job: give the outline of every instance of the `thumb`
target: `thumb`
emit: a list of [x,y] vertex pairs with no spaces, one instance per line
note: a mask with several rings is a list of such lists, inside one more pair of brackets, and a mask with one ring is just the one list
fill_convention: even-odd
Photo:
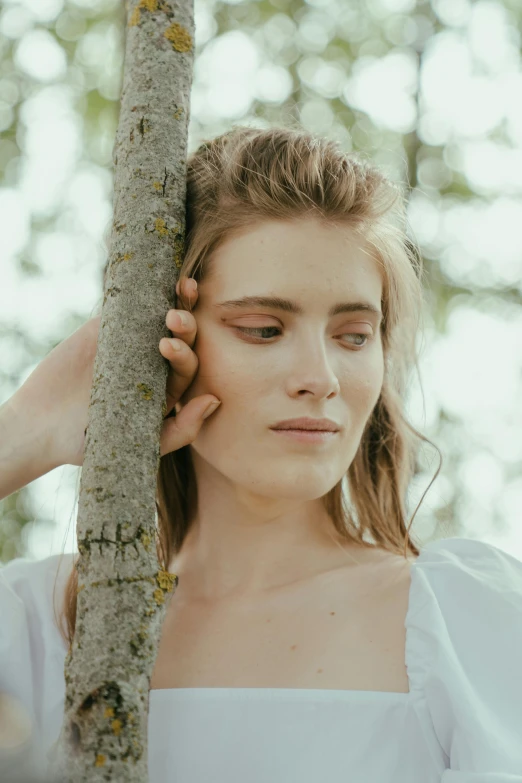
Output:
[[[204,395],[192,399],[185,405],[181,409],[175,416],[164,419],[162,426],[160,438],[160,457],[191,443],[197,436],[205,419],[212,415],[222,402],[211,395]],[[212,407],[213,402],[216,406]]]

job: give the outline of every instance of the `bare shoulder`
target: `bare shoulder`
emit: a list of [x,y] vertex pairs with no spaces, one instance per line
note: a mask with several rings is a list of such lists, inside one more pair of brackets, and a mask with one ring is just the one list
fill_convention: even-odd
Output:
[[333,594],[340,598],[347,611],[353,615],[366,618],[370,623],[379,625],[390,634],[402,631],[409,603],[411,580],[411,567],[416,558],[412,556],[408,559],[400,555],[380,549],[357,552],[358,564],[339,569],[336,576],[332,581]]
[[350,560],[341,571],[347,579],[354,578],[358,580],[363,584],[367,584],[373,588],[380,586],[390,588],[395,584],[400,585],[409,582],[411,566],[417,557],[409,555],[408,559],[401,555],[379,548],[368,549],[350,552]]
[[380,550],[374,562],[368,572],[368,576],[372,583],[373,587],[377,589],[380,593],[389,593],[390,598],[396,598],[400,594],[407,603],[411,581],[411,569],[412,563],[416,558],[412,556],[408,559],[400,555]]

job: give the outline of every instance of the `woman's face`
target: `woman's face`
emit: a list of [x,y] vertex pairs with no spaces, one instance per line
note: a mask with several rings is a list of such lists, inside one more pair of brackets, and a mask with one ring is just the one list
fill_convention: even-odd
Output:
[[[199,360],[198,374],[181,399],[183,405],[198,394],[211,393],[223,403],[205,423],[191,446],[199,457],[197,462],[209,466],[235,489],[267,498],[310,500],[323,496],[345,475],[358,449],[364,427],[379,397],[383,381],[384,365],[380,331],[382,283],[380,268],[348,227],[327,226],[311,218],[286,222],[268,221],[223,244],[212,256],[208,275],[199,285],[199,297],[193,313],[197,323],[197,336],[194,348]],[[340,431],[322,443],[301,443],[271,430],[278,421],[295,417],[330,418],[340,425]],[[267,305],[249,304],[238,306],[222,303],[246,297],[277,297],[293,303],[300,313]],[[380,312],[362,310],[329,314],[338,304],[365,302]]]

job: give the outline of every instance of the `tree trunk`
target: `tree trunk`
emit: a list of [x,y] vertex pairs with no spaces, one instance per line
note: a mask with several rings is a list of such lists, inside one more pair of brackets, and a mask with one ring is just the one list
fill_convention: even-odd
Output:
[[167,366],[157,347],[162,336],[170,336],[165,324],[166,313],[173,305],[182,258],[185,229],[186,166],[190,95],[194,52],[193,0],[133,0],[126,4],[126,40],[121,109],[114,150],[114,219],[109,244],[109,261],[92,386],[79,499],[77,534],[79,552],[77,624],[72,649],[65,662],[66,697],[63,728],[51,759],[50,780],[77,783],[105,781],[147,782],[149,687],[166,609],[177,583],[175,575],[162,571],[157,560],[155,492],[160,456],[160,433],[165,410]]

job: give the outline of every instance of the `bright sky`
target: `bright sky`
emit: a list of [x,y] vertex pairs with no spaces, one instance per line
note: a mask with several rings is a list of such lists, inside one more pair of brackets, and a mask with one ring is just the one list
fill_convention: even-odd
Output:
[[[441,447],[445,465],[417,514],[414,530],[422,538],[433,534],[436,513],[449,502],[457,484],[462,495],[457,513],[467,535],[492,542],[522,559],[522,478],[519,471],[522,458],[522,318],[520,307],[494,295],[494,290],[509,287],[519,292],[522,278],[522,76],[519,35],[502,4],[488,0],[434,0],[432,6],[447,29],[428,42],[419,86],[415,58],[406,45],[419,33],[410,17],[411,0],[375,0],[370,4],[394,46],[381,53],[372,41],[350,71],[342,59],[327,61],[320,55],[337,30],[348,30],[352,12],[343,0],[314,0],[298,23],[279,12],[251,36],[237,29],[210,41],[215,31],[212,0],[196,1],[197,60],[192,98],[191,149],[202,135],[219,134],[233,122],[247,119],[255,98],[279,106],[293,90],[288,65],[299,55],[299,76],[310,91],[302,106],[301,123],[311,130],[338,138],[349,150],[351,136],[337,121],[327,100],[335,96],[370,117],[353,129],[393,176],[401,172],[405,154],[394,139],[416,127],[426,148],[419,170],[419,186],[410,203],[410,221],[427,258],[441,258],[443,272],[458,285],[472,285],[478,293],[471,302],[456,298],[443,336],[438,335],[428,315],[421,364],[425,408],[417,387],[408,403],[413,424]],[[26,333],[36,327],[42,340],[64,337],[63,325],[72,311],[87,320],[98,304],[100,271],[106,259],[102,236],[112,216],[112,175],[104,166],[110,163],[114,130],[109,117],[102,117],[95,164],[87,159],[82,118],[74,107],[79,95],[95,87],[109,99],[119,98],[117,75],[121,54],[121,31],[108,24],[95,25],[86,36],[81,22],[61,0],[5,0],[0,15],[0,34],[15,41],[15,66],[32,79],[37,89],[21,103],[19,135],[23,152],[0,187],[0,256],[3,260],[0,311],[3,322]],[[31,483],[37,518],[26,530],[30,556],[39,557],[76,548],[74,496],[80,471],[67,465]],[[18,87],[11,75],[0,72],[0,132],[11,125]],[[55,19],[70,41],[82,38],[74,63],[67,65],[65,51],[44,26]],[[412,489],[411,513],[438,467],[436,453],[425,451],[425,470]],[[459,176],[478,196],[466,201],[440,197],[438,190]],[[42,274],[31,278],[18,271],[17,255],[31,242],[31,258]],[[57,216],[53,232],[29,234],[30,218]],[[0,340],[0,358],[8,367],[19,367],[8,338]],[[451,421],[436,430],[437,416],[442,406]],[[288,54],[287,39],[297,35],[298,55]],[[421,87],[421,116],[417,118],[414,92]],[[90,0],[74,0],[78,8],[96,8]],[[15,389],[0,388],[0,402],[9,397]],[[33,369],[27,366],[20,384]]]

